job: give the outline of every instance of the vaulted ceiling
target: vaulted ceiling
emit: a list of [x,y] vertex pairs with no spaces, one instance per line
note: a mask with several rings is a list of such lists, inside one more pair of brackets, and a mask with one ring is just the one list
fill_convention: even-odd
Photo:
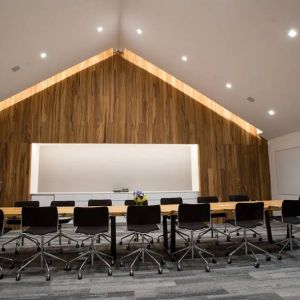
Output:
[[[61,0],[0,0],[0,99],[2,100],[71,66],[109,48],[120,49],[128,48],[206,95],[263,131],[263,137],[270,138],[300,130],[300,36],[290,39],[287,34],[289,29],[294,28],[300,30],[300,0],[294,0]],[[276,111],[274,116],[267,115],[270,109]],[[46,51],[47,57],[43,60],[39,55]],[[231,90],[224,87],[228,82],[232,84]],[[139,28],[144,32],[140,36],[135,30]],[[184,55],[188,57],[186,63],[180,58]],[[12,72],[14,66],[19,66],[20,70]],[[102,32],[96,31],[99,26],[104,27]],[[253,97],[254,102],[247,101],[247,97]]]

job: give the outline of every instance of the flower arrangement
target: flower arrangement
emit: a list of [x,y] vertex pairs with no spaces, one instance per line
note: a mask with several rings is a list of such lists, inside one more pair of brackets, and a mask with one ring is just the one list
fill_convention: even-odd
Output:
[[143,205],[143,201],[144,203],[147,199],[147,196],[141,191],[137,191],[133,193],[134,198],[133,201],[138,205]]

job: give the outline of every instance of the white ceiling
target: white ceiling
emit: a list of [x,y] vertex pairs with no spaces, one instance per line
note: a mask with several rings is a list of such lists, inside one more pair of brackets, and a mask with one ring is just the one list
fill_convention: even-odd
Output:
[[[0,0],[0,99],[4,99],[68,67],[109,48],[128,48],[190,85],[246,120],[263,131],[263,136],[269,139],[295,131],[300,130],[300,1],[296,0],[25,0]],[[298,28],[299,36],[293,39],[288,37],[287,33],[290,28]],[[19,65],[22,69],[15,73],[10,70],[14,65]],[[49,56],[43,60],[39,56],[44,50]],[[267,112],[270,108],[275,110],[275,116],[269,116]],[[96,31],[97,26],[103,26],[104,30],[101,34]],[[250,96],[256,99],[253,104],[245,100]],[[232,89],[225,89],[226,82],[232,83]],[[136,33],[137,28],[144,30],[142,36]],[[189,57],[187,63],[181,60],[182,55]]]

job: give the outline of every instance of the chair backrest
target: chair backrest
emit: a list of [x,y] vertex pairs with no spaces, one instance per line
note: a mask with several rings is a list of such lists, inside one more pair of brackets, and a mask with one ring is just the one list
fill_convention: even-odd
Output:
[[229,201],[236,202],[243,202],[248,201],[250,200],[248,195],[229,195]]
[[183,201],[181,197],[174,197],[172,198],[161,198],[160,200],[160,204],[163,205],[181,204],[183,203]]
[[92,227],[103,226],[108,226],[109,224],[109,211],[107,206],[101,206],[103,207],[97,206],[99,207],[75,207],[74,210],[74,226]]
[[264,220],[264,203],[262,202],[245,202],[243,203],[237,203],[235,209],[235,215],[236,225],[239,225],[239,222],[248,221],[254,221],[259,222]]
[[88,206],[112,206],[112,200],[110,199],[90,199],[88,202]]
[[28,200],[30,201],[16,201],[14,205],[16,207],[39,207],[39,203],[40,205],[39,201],[34,201]]
[[141,206],[133,205],[129,205],[127,209],[127,224],[130,225],[144,225],[155,224],[159,224],[161,220],[161,212],[160,205],[151,205]]
[[219,202],[219,198],[216,196],[199,196],[201,197],[197,197],[197,203],[214,203]]
[[[137,205],[135,201],[133,200],[125,200],[124,205],[125,203],[125,206],[133,205]],[[142,206],[147,206],[148,204],[148,200],[147,200],[143,202],[142,201]]]
[[208,203],[194,204],[190,204],[184,203],[186,204],[180,204],[178,210],[178,222],[181,223],[189,223],[206,222],[210,222],[210,204]]
[[39,227],[44,227],[57,226],[58,222],[58,215],[57,208],[55,207],[23,207],[22,210],[22,226]]
[[52,201],[50,205],[52,207],[74,207],[75,205],[75,201],[71,200],[62,200],[56,201],[57,200],[53,201]]
[[300,216],[300,201],[294,200],[284,200],[282,204],[282,216],[283,218],[288,217],[295,217]]

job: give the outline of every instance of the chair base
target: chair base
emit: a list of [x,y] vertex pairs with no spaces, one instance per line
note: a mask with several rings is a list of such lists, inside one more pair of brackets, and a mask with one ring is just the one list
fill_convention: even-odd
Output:
[[[212,257],[212,263],[216,263],[215,255],[212,253],[204,249],[197,246],[194,241],[194,231],[190,231],[191,233],[189,246],[188,246],[173,253],[172,255],[173,259],[175,255],[179,253],[184,252],[184,253],[181,257],[177,262],[177,270],[180,271],[182,270],[181,263],[181,262],[191,251],[191,256],[193,260],[195,257],[195,253],[198,253],[200,257],[205,264],[205,268],[206,272],[210,272],[210,267],[209,263],[205,258],[203,255],[203,254],[210,255],[208,256]],[[208,231],[211,229],[209,228],[207,231]]]
[[10,243],[14,241],[16,241],[15,252],[16,256],[17,254],[18,256],[20,249],[21,244],[23,247],[24,243],[24,239],[26,239],[30,241],[35,244],[36,244],[38,252],[40,249],[40,244],[38,240],[28,235],[23,232],[22,232],[15,237],[9,240],[2,244],[2,248],[1,249],[3,253],[6,249],[5,246]]
[[[131,236],[131,238],[128,243],[126,248],[129,250],[133,241],[138,241],[140,236],[142,236],[142,234],[138,232],[135,232],[128,234],[124,236],[120,239],[119,245],[122,245],[123,243],[123,239],[127,238]],[[153,239],[150,235],[146,234],[144,234],[144,241],[145,239],[147,243],[147,247],[150,248],[151,244],[153,244]]]
[[282,244],[283,242],[283,245],[279,252],[278,253],[278,259],[281,259],[281,254],[286,251],[289,250],[293,251],[294,247],[295,246],[300,247],[300,241],[299,241],[295,238],[294,238],[292,230],[292,224],[288,224],[288,227],[289,237],[281,241],[275,243],[275,245],[278,244]]
[[[42,270],[46,267],[46,280],[49,281],[51,277],[50,275],[50,271],[49,266],[51,263],[51,259],[55,259],[63,262],[67,265],[67,261],[59,257],[45,251],[44,248],[45,243],[44,242],[44,236],[41,236],[41,251],[27,258],[23,261],[22,265],[17,272],[16,279],[18,282],[21,278],[21,271],[22,271],[34,261],[39,258],[40,260],[40,266]],[[45,259],[48,258],[49,260]],[[67,271],[66,267],[65,268]]]
[[199,234],[197,240],[198,243],[200,243],[200,241],[201,237],[205,235],[206,233],[211,232],[211,237],[214,238],[214,236],[217,240],[216,243],[218,246],[219,242],[219,234],[221,234],[225,236],[227,241],[230,241],[230,235],[225,232],[222,231],[212,226],[209,227],[209,228],[200,233]]
[[51,238],[45,242],[49,246],[51,245],[51,241],[52,241],[58,238],[59,239],[59,243],[61,252],[62,252],[62,239],[63,237],[67,239],[68,240],[68,244],[72,244],[71,243],[72,240],[75,244],[76,242],[76,248],[79,248],[79,244],[78,241],[63,233],[61,229],[61,226],[59,229],[59,232]]
[[[138,259],[142,262],[144,262],[145,258],[145,254],[153,261],[157,264],[158,268],[158,273],[161,274],[163,273],[161,265],[165,263],[165,259],[164,261],[163,256],[156,252],[151,250],[147,247],[146,249],[144,241],[147,238],[145,237],[150,235],[142,233],[136,233],[136,232],[133,234],[137,234],[141,235],[142,239],[142,247],[141,247],[134,251],[120,258],[120,266],[123,267],[123,260],[132,256],[134,256],[134,258],[130,266],[130,273],[129,271],[130,276],[134,276],[133,269],[134,265],[137,263]],[[155,258],[155,257],[156,256],[160,257],[161,263]]]
[[[228,233],[229,239],[231,235],[232,234],[236,232],[236,235],[239,236],[239,231],[243,230],[243,228],[241,227],[239,227],[229,232]],[[262,241],[262,235],[253,229],[249,228],[248,230],[252,232],[253,233],[253,237],[259,236],[257,237],[259,237],[259,241]]]
[[[65,269],[70,270],[71,267],[70,264],[75,261],[80,259],[81,258],[85,258],[85,259],[81,265],[78,272],[78,279],[81,280],[82,278],[82,271],[85,265],[89,262],[91,262],[92,267],[94,264],[95,257],[96,257],[106,265],[108,269],[108,275],[112,277],[112,273],[111,266],[114,265],[114,258],[111,256],[102,252],[96,250],[95,247],[95,238],[99,235],[87,237],[91,239],[91,243],[88,251],[83,253],[77,257],[69,261],[66,266]],[[111,261],[111,263],[107,262],[103,257],[108,257]]]
[[[189,243],[190,239],[189,235],[183,232],[176,229],[175,232],[177,234],[186,242],[184,243]],[[159,243],[161,238],[165,235],[162,234],[158,236],[157,241]],[[171,238],[171,232],[169,231],[167,232],[168,240]]]
[[[104,233],[99,233],[101,234],[96,235],[97,239],[97,243],[100,244],[101,240],[101,237],[107,241],[107,242],[111,243],[111,236],[108,235]],[[86,241],[90,239],[91,239],[91,237],[87,237],[82,240],[81,241],[81,247],[84,247],[85,246],[84,243]]]
[[[257,268],[259,267],[259,261],[254,251],[254,249],[259,251],[263,253],[265,255],[266,259],[266,261],[270,261],[271,259],[276,257],[272,255],[267,251],[253,244],[247,240],[247,230],[251,230],[252,231],[251,229],[241,228],[238,229],[243,229],[243,235],[244,233],[243,240],[239,246],[230,253],[228,255],[227,263],[230,264],[232,263],[232,257],[235,253],[244,248],[245,250],[245,255],[248,256],[253,257],[254,261],[255,259],[254,267]],[[226,249],[229,249],[233,247],[230,247]],[[249,252],[250,249],[250,254]]]
[[[12,259],[0,256],[0,260],[2,260],[9,261],[10,263],[9,267],[11,270],[14,266],[14,260],[12,260]],[[4,278],[3,277],[3,270],[1,266],[0,267],[0,279]]]

